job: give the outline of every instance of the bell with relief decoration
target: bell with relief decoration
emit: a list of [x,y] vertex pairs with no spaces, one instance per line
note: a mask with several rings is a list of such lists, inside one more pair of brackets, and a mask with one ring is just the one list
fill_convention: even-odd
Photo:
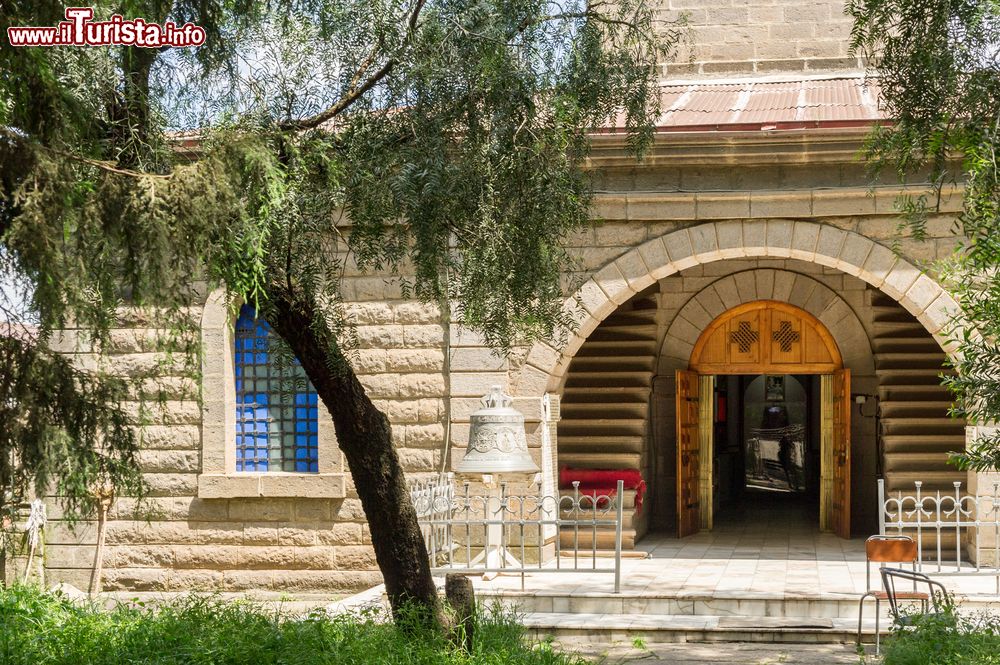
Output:
[[457,467],[455,472],[468,474],[537,473],[539,469],[532,459],[527,448],[523,415],[512,407],[512,397],[503,393],[499,384],[491,387],[490,393],[481,400],[483,407],[471,414],[470,436],[466,454]]

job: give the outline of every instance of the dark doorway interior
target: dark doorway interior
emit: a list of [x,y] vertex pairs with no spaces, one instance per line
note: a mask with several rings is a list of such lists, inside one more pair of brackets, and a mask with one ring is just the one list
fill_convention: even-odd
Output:
[[[812,522],[819,528],[820,469],[821,455],[820,414],[820,380],[818,375],[745,375],[741,376],[716,376],[714,402],[714,476],[713,501],[717,518],[723,520],[792,510],[798,514],[807,513],[813,517]],[[760,508],[748,512],[747,507]]]

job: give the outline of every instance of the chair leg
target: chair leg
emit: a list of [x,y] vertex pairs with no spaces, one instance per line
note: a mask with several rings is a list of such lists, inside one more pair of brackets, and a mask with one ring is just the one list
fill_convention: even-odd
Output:
[[859,604],[859,612],[858,627],[856,643],[857,647],[862,645],[862,628],[863,616],[864,602],[867,597],[867,594],[861,597]]
[[875,613],[875,623],[876,645],[876,650],[875,655],[878,656],[880,655],[880,600],[877,596],[875,599],[876,604]]

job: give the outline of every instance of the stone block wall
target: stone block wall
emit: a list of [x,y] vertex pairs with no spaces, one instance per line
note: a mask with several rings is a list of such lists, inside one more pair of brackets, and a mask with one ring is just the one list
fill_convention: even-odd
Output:
[[659,15],[665,21],[686,21],[687,33],[674,63],[665,64],[666,74],[700,73],[705,74],[759,72],[840,70],[846,68],[858,68],[858,60],[849,53],[852,20],[845,12],[846,3],[839,0],[661,0]]
[[[357,331],[358,347],[351,361],[372,398],[389,416],[403,467],[416,479],[453,467],[466,451],[470,416],[492,384],[500,384],[515,397],[515,406],[525,414],[530,449],[552,488],[557,456],[558,399],[570,359],[590,332],[623,302],[654,287],[659,294],[664,340],[673,332],[676,363],[711,309],[704,302],[687,305],[698,293],[714,293],[720,302],[783,293],[838,321],[853,312],[864,329],[865,281],[889,287],[937,334],[948,305],[931,279],[913,268],[951,251],[956,243],[950,225],[960,194],[945,200],[941,216],[931,221],[928,242],[898,237],[893,207],[899,188],[869,186],[855,158],[858,137],[772,137],[712,141],[665,137],[642,166],[617,147],[596,149],[592,160],[598,191],[594,201],[594,223],[567,239],[574,262],[563,275],[566,294],[579,296],[579,326],[562,349],[540,343],[501,359],[439,307],[406,300],[390,274],[361,274],[349,266],[342,290]],[[379,581],[361,505],[334,446],[327,471],[335,481],[321,499],[291,481],[279,483],[270,497],[259,491],[206,494],[199,479],[217,459],[204,453],[213,428],[229,432],[218,415],[190,394],[204,388],[178,368],[167,367],[162,374],[173,395],[145,431],[143,459],[152,491],[145,514],[136,517],[129,499],[119,499],[112,511],[104,560],[106,589],[163,591],[202,588],[227,590],[349,592]],[[94,559],[95,524],[85,522],[72,532],[53,508],[45,555],[48,579],[87,588]],[[156,336],[148,319],[125,320],[114,336],[121,341],[107,360],[126,373],[164,361],[148,342]],[[857,476],[870,475],[867,419],[855,418]],[[68,330],[58,347],[86,363],[97,362]],[[666,361],[653,383],[657,394],[671,393],[673,365]],[[655,399],[651,406],[656,427],[670,419],[672,401]],[[855,372],[854,392],[872,393],[871,373]],[[554,400],[551,419],[543,422],[541,400],[548,393]],[[205,357],[216,365],[231,352],[224,344]],[[723,282],[751,270],[754,276],[752,294],[749,281]],[[205,392],[205,403],[225,404],[225,398]],[[903,260],[886,248],[896,242]],[[669,485],[668,464],[659,482]]]
[[[199,385],[182,367],[164,379],[188,390],[183,399],[170,399],[143,429],[144,450],[141,458],[151,493],[137,514],[134,499],[118,498],[109,516],[104,561],[104,590],[157,591],[208,589],[228,591],[313,591],[344,594],[380,582],[361,505],[335,444],[321,464],[338,482],[318,494],[313,486],[300,487],[302,477],[295,474],[263,474],[271,489],[262,497],[255,479],[252,489],[241,483],[204,483],[205,442],[214,429],[222,427],[210,405],[222,398],[207,377],[204,383],[205,416],[197,401]],[[345,279],[345,290],[354,295],[346,313],[355,321],[359,347],[351,355],[354,367],[376,405],[388,415],[402,465],[416,477],[440,471],[448,422],[445,367],[446,328],[439,307],[401,299],[386,277],[357,276]],[[48,582],[66,581],[82,589],[88,588],[95,555],[96,523],[86,522],[71,529],[53,505],[46,534],[45,558]],[[126,320],[113,337],[127,341],[107,359],[126,374],[162,359],[140,343],[157,335],[148,322]],[[94,361],[74,345],[75,334],[69,330],[58,343],[62,351],[76,353],[82,364]],[[207,369],[214,355],[231,356],[232,348],[205,348]],[[321,438],[329,416],[321,409]],[[225,434],[231,444],[234,437],[231,426]]]

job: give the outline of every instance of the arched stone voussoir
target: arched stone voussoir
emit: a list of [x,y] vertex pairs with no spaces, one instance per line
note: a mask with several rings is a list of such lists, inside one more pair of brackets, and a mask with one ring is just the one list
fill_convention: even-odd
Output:
[[[854,311],[834,290],[811,276],[789,270],[769,268],[751,268],[722,276],[701,290],[680,307],[668,326],[660,348],[658,366],[663,367],[662,358],[689,359],[694,341],[713,320],[732,307],[758,300],[780,300],[795,304],[814,316],[827,327],[840,348],[846,366],[858,375],[874,374],[874,360],[870,342],[862,332],[861,339],[856,339],[857,331],[864,331],[864,327]],[[721,310],[716,305],[710,309],[704,304],[714,302],[718,285],[732,283],[755,283],[756,289],[740,291],[738,301]],[[790,299],[783,286],[790,282],[794,284]],[[765,274],[769,279],[758,279]]]
[[[890,249],[858,233],[813,221],[756,220],[708,222],[675,230],[634,247],[596,271],[575,294],[588,312],[590,320],[582,322],[578,332],[583,338],[620,305],[657,280],[694,266],[735,257],[760,258],[799,258],[830,267],[859,278],[877,288],[893,289],[897,278],[916,268],[908,259],[898,256]],[[954,299],[929,276],[921,275],[909,285],[898,301],[933,334],[941,330],[951,321],[958,309]],[[576,349],[563,348],[559,360],[542,369],[552,376],[547,390],[558,388],[560,369],[566,365]],[[641,260],[649,271],[646,279],[636,272]],[[738,232],[743,246],[733,246]],[[894,273],[893,282],[885,286],[890,273]]]

